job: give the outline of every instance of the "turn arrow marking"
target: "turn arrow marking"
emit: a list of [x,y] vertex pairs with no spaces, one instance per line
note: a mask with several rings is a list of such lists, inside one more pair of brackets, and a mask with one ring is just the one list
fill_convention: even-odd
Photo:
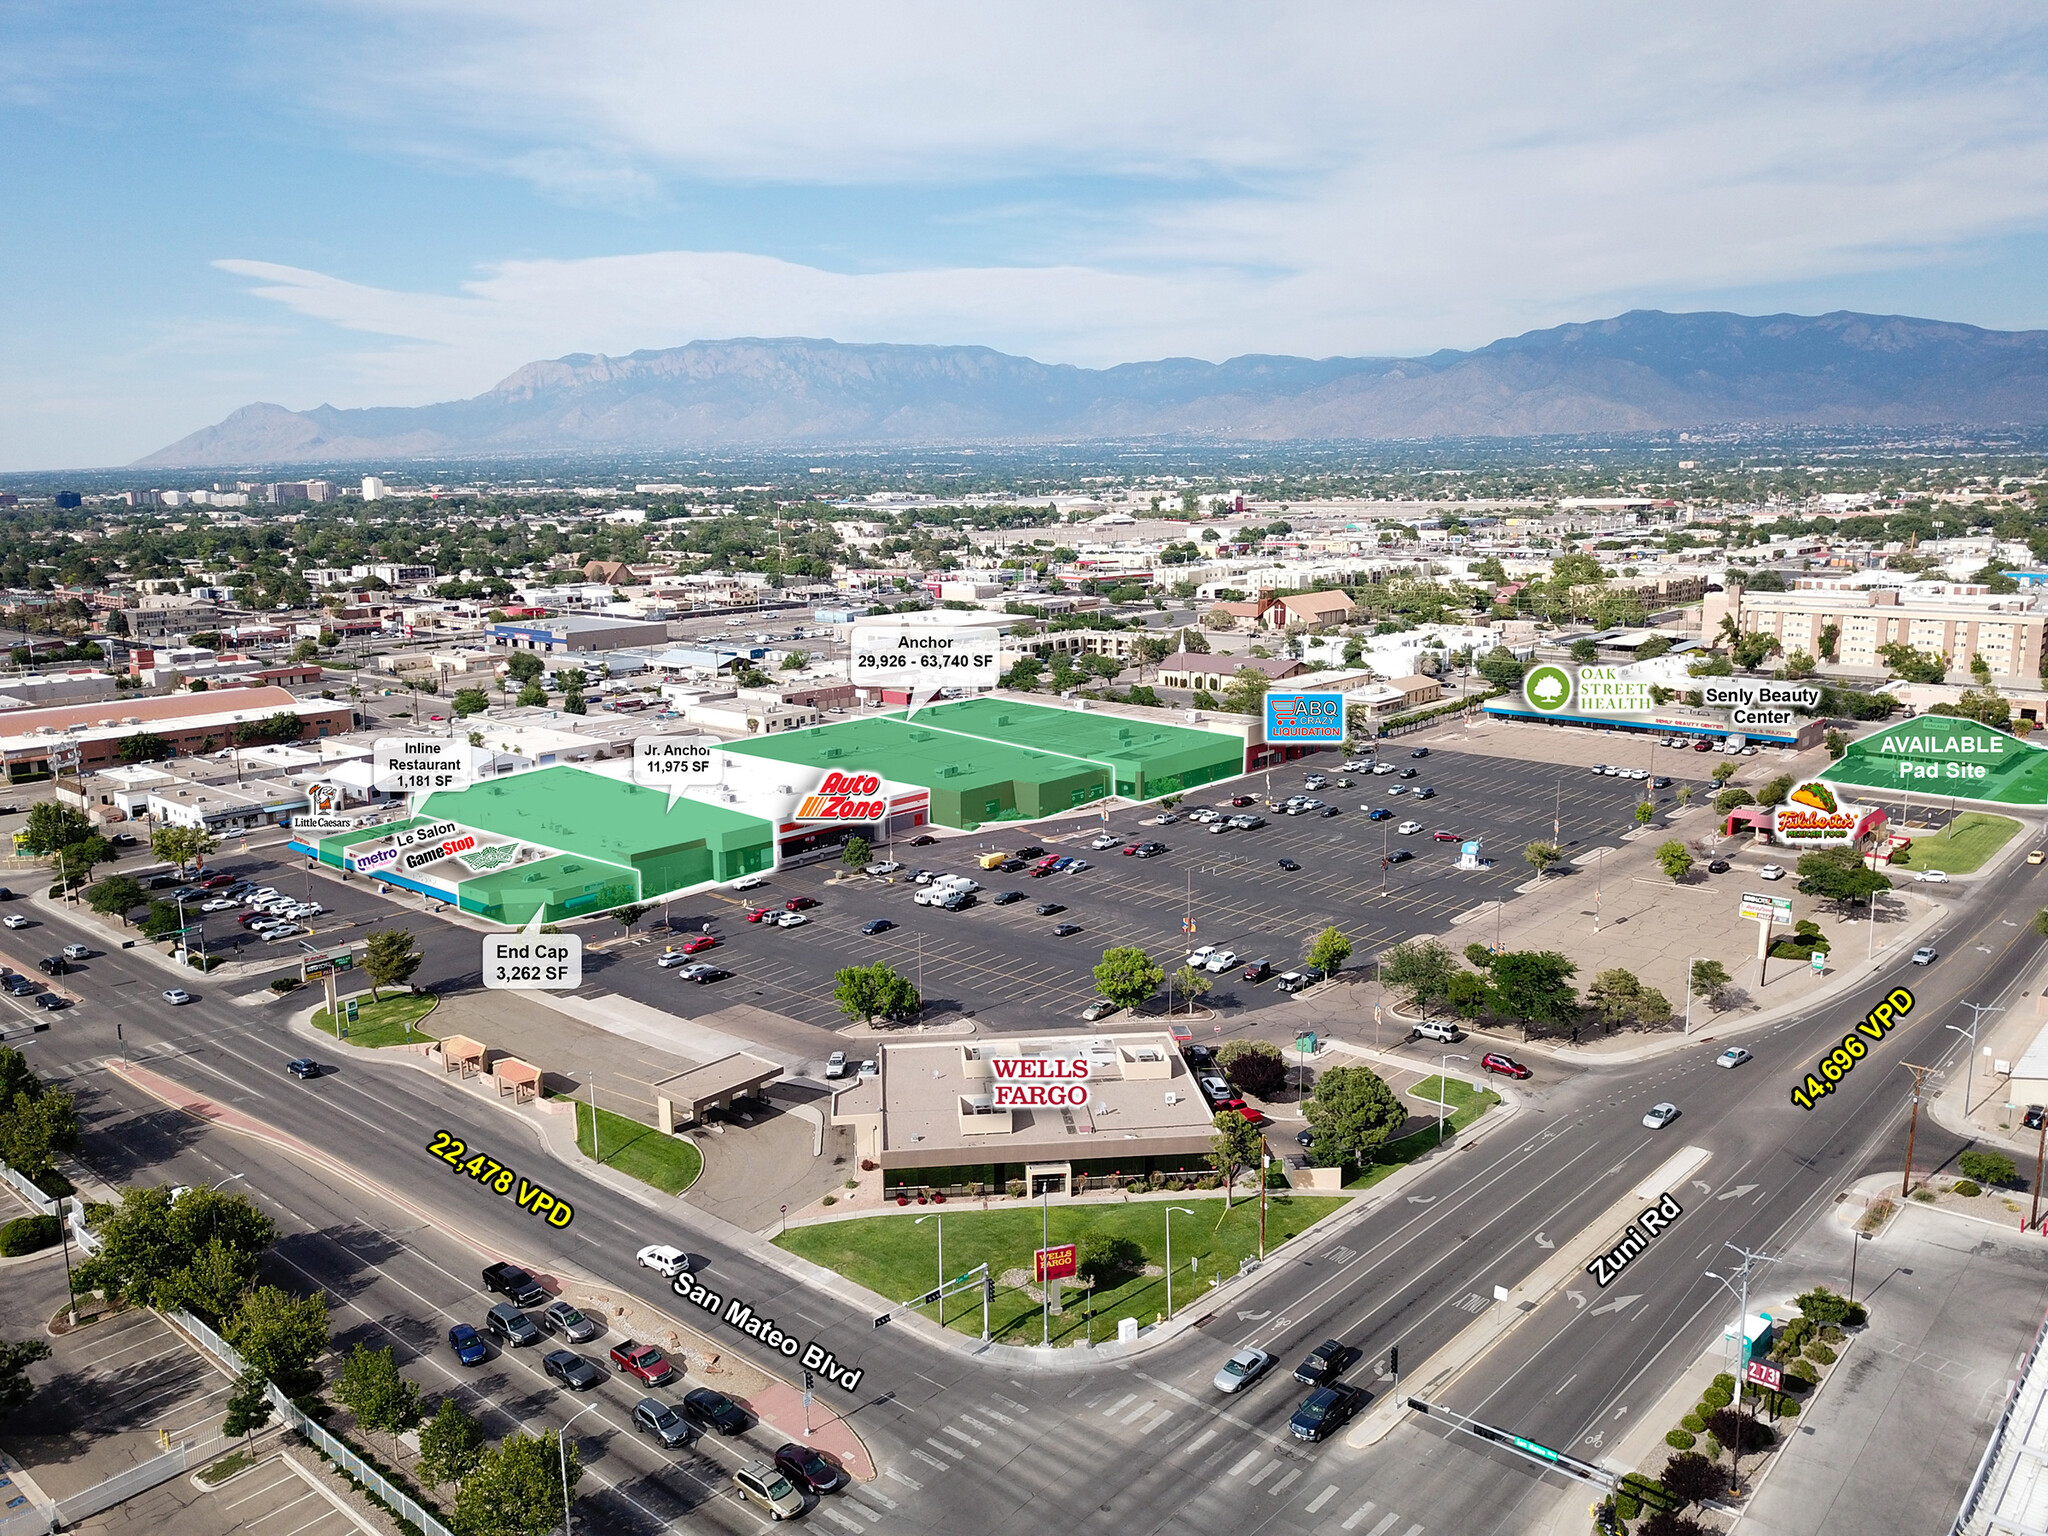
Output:
[[1717,1196],[1717,1200],[1723,1201],[1743,1196],[1760,1187],[1756,1184],[1741,1184]]
[[1437,1196],[1421,1197],[1412,1196],[1407,1198],[1407,1203],[1425,1204],[1434,1202]]
[[1540,1232],[1534,1236],[1535,1243],[1539,1246],[1545,1249],[1553,1249],[1555,1245],[1552,1241],[1548,1240],[1544,1234]]
[[1617,1312],[1627,1307],[1637,1300],[1642,1299],[1640,1294],[1634,1295],[1625,1295],[1592,1309],[1592,1315]]
[[1566,1290],[1565,1295],[1576,1302],[1579,1309],[1583,1311],[1587,1305],[1587,1299],[1583,1294],[1573,1290]]
[[1691,1181],[1694,1187],[1698,1189],[1703,1195],[1709,1195],[1713,1192],[1711,1185],[1704,1181],[1695,1179]]
[[1272,1315],[1270,1309],[1263,1311],[1255,1312],[1240,1310],[1236,1315],[1241,1320],[1259,1321],[1267,1319]]

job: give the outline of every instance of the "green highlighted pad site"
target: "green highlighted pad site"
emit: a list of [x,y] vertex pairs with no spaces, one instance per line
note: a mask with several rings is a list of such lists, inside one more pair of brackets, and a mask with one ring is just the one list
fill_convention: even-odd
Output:
[[2007,733],[1957,717],[1924,715],[1888,726],[1849,745],[1844,756],[1820,775],[1829,782],[1872,790],[1880,803],[1900,793],[1945,796],[2023,806],[2048,806],[2048,749]]

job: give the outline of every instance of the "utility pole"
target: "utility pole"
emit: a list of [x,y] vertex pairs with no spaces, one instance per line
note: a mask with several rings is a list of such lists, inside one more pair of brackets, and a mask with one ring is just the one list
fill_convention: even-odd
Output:
[[[1703,1272],[1710,1278],[1714,1278],[1738,1298],[1740,1309],[1738,1320],[1739,1358],[1740,1369],[1737,1374],[1737,1392],[1734,1406],[1738,1414],[1743,1410],[1749,1352],[1747,1293],[1753,1268],[1757,1263],[1778,1262],[1778,1258],[1728,1242],[1723,1245],[1741,1254],[1743,1262],[1738,1275],[1739,1289],[1722,1276],[1713,1272]],[[1734,1488],[1739,1451],[1731,1446],[1731,1493]]]
[[2037,1163],[2036,1178],[2034,1182],[2033,1208],[2030,1218],[2030,1225],[2038,1226],[2040,1222],[2040,1190],[2044,1161],[2048,1161],[2048,1115],[2044,1115],[2040,1129],[2040,1139],[2037,1145]]
[[1906,1167],[1901,1189],[1901,1199],[1905,1198],[1910,1192],[1915,1136],[1917,1129],[1917,1114],[1925,1079],[1936,1072],[1937,1068],[1909,1063],[1901,1063],[1905,1068],[1915,1074],[1911,1116],[1909,1120],[1909,1133],[1906,1157]]
[[1952,1024],[1945,1027],[1964,1036],[1970,1044],[1970,1055],[1966,1067],[1965,1117],[1967,1118],[1972,1106],[1974,1061],[1977,1054],[1978,1034],[1983,1014],[2004,1011],[2001,1006],[1981,1005],[1959,999],[1959,1005],[1971,1009],[1973,1014],[1972,1024],[1967,1029]]

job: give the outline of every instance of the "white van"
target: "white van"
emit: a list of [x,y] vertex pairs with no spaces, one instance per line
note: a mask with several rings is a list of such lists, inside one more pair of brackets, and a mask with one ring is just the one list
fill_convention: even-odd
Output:
[[1464,1037],[1454,1024],[1447,1021],[1435,1020],[1422,1020],[1413,1026],[1414,1037],[1445,1043],[1455,1043]]

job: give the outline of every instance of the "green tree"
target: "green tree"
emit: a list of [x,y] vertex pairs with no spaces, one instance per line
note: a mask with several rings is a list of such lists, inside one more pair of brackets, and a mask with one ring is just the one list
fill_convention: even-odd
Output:
[[1035,657],[1026,656],[1018,659],[999,679],[999,687],[1019,691],[1034,691],[1039,686],[1044,670],[1043,663]]
[[565,1524],[566,1509],[562,1493],[564,1465],[571,1498],[583,1472],[575,1445],[560,1446],[556,1430],[534,1436],[516,1432],[497,1448],[484,1450],[459,1486],[451,1522],[458,1536],[545,1536]]
[[630,935],[632,931],[651,909],[650,905],[634,903],[627,903],[611,909],[609,915],[619,924],[623,935]]
[[1319,1166],[1362,1165],[1369,1163],[1373,1154],[1405,1121],[1408,1113],[1383,1079],[1366,1067],[1342,1066],[1322,1070],[1304,1112],[1314,1136],[1312,1154]]
[[1394,945],[1382,955],[1378,969],[1378,979],[1383,986],[1407,993],[1410,1004],[1427,1010],[1429,1004],[1444,994],[1451,978],[1458,970],[1456,957],[1447,946],[1434,939],[1417,939]]
[[1483,972],[1489,969],[1492,962],[1493,952],[1492,947],[1477,941],[1467,944],[1463,952],[1466,961],[1476,969]]
[[1736,786],[1724,789],[1714,796],[1712,803],[1716,814],[1724,816],[1735,809],[1753,802],[1753,797],[1747,789]]
[[452,696],[451,703],[457,718],[466,718],[472,715],[485,713],[490,708],[490,699],[486,690],[479,687],[458,689]]
[[1496,647],[1476,661],[1476,669],[1493,687],[1511,692],[1521,686],[1526,665],[1505,647]]
[[248,1437],[265,1427],[271,1417],[273,1408],[269,1395],[269,1383],[260,1372],[249,1370],[238,1377],[225,1402],[225,1414],[221,1427],[221,1434],[227,1438]]
[[877,1018],[902,1019],[914,1017],[921,1008],[921,999],[914,985],[884,962],[843,968],[834,974],[834,996],[844,1014],[866,1026]]
[[128,920],[128,913],[143,902],[146,894],[140,882],[131,876],[117,874],[97,882],[87,894],[87,903],[91,910],[103,916],[110,915],[118,916],[125,926]]
[[54,1151],[75,1151],[79,1141],[79,1128],[72,1094],[49,1088],[31,1068],[22,1053],[12,1047],[0,1046],[0,1158],[34,1180],[52,1171]]
[[1572,642],[1568,649],[1568,653],[1572,661],[1581,665],[1591,665],[1598,660],[1598,647],[1591,639],[1582,637]]
[[55,801],[40,801],[30,807],[20,843],[22,851],[38,857],[46,857],[67,846],[94,835],[94,829],[86,813]]
[[1723,760],[1715,765],[1710,776],[1715,786],[1723,786],[1738,771],[1737,766],[1733,761]]
[[1240,1038],[1229,1041],[1218,1050],[1216,1060],[1228,1082],[1241,1093],[1253,1097],[1269,1100],[1285,1089],[1288,1069],[1280,1048],[1269,1041]]
[[367,933],[361,966],[370,981],[374,1001],[380,1000],[379,986],[395,987],[409,981],[425,957],[414,949],[414,937],[408,930],[387,929]]
[[518,706],[531,708],[547,706],[548,698],[547,690],[537,681],[529,681],[522,688],[515,701]]
[[115,848],[105,837],[94,834],[61,848],[49,861],[57,867],[67,891],[85,883],[90,877],[91,871],[97,864],[113,860],[117,855]]
[[1471,972],[1461,971],[1450,978],[1445,993],[1446,1002],[1459,1016],[1470,1019],[1478,1017],[1488,1003],[1490,992],[1485,977]]
[[1671,839],[1659,844],[1655,855],[1662,870],[1674,882],[1683,881],[1695,862],[1685,843],[1678,839]]
[[259,1252],[216,1236],[197,1249],[184,1267],[172,1273],[157,1287],[156,1304],[162,1306],[182,1306],[217,1327],[236,1312],[242,1298],[257,1279]]
[[1752,671],[1758,668],[1772,655],[1780,651],[1781,647],[1777,637],[1767,632],[1752,632],[1741,636],[1732,647],[1732,659],[1737,667]]
[[2014,1185],[2019,1177],[2013,1159],[2001,1153],[1968,1150],[1959,1156],[1958,1163],[1963,1176],[1986,1186],[2007,1187]]
[[405,1379],[400,1373],[391,1347],[372,1350],[359,1341],[351,1352],[329,1394],[350,1411],[363,1429],[393,1437],[419,1425],[422,1416],[417,1385]]
[[1170,979],[1169,993],[1183,1002],[1192,1014],[1199,998],[1206,996],[1213,986],[1213,978],[1204,970],[1184,961],[1175,971]]
[[1903,642],[1895,642],[1877,647],[1877,655],[1898,678],[1909,683],[1932,684],[1943,682],[1949,669],[1950,657],[1947,653],[1922,652]]
[[192,827],[168,825],[159,827],[150,834],[151,852],[157,859],[177,865],[181,877],[189,866],[196,865],[218,848],[218,841],[202,827]]
[[1335,975],[1353,952],[1352,944],[1344,934],[1333,926],[1324,928],[1311,944],[1305,958],[1308,965],[1328,976]]
[[799,649],[785,653],[780,664],[780,670],[794,672],[803,670],[811,658],[809,652]]
[[857,835],[848,837],[842,848],[841,864],[850,869],[858,870],[870,861],[872,849],[866,839]]
[[523,685],[538,680],[546,670],[540,655],[530,651],[513,651],[507,659],[505,670],[509,677]]
[[1265,698],[1271,687],[1270,679],[1262,672],[1252,667],[1241,667],[1225,687],[1219,706],[1224,711],[1244,715],[1258,715],[1263,711]]
[[122,739],[117,751],[117,760],[127,765],[168,760],[176,750],[166,738],[150,733],[138,732]]
[[1164,970],[1142,949],[1134,945],[1107,949],[1092,971],[1098,991],[1103,998],[1121,1008],[1135,1009],[1155,995],[1165,980]]
[[481,1459],[487,1436],[477,1420],[464,1411],[451,1393],[441,1398],[433,1416],[420,1429],[417,1471],[432,1488],[460,1482]]
[[1840,760],[1845,754],[1849,739],[1845,733],[1838,729],[1831,728],[1825,733],[1824,744],[1832,760]]
[[1696,794],[1692,785],[1682,785],[1677,788],[1675,799],[1681,807],[1689,806]]
[[313,1368],[329,1344],[329,1321],[326,1306],[319,1296],[296,1297],[274,1286],[260,1286],[250,1291],[225,1331],[225,1337],[255,1369],[277,1384],[288,1396],[301,1397],[318,1386],[318,1377]]
[[1144,1265],[1143,1249],[1130,1237],[1097,1231],[1083,1238],[1077,1246],[1077,1273],[1091,1286],[1101,1285],[1113,1276],[1139,1273]]
[[48,1344],[38,1338],[16,1341],[0,1340],[0,1416],[12,1414],[26,1405],[32,1398],[37,1388],[28,1375],[28,1367],[49,1357],[51,1352]]
[[309,637],[299,640],[292,648],[289,659],[295,663],[302,663],[317,658],[320,648],[317,640]]
[[1222,1179],[1226,1197],[1226,1212],[1230,1209],[1232,1189],[1238,1174],[1250,1168],[1263,1168],[1266,1148],[1262,1133],[1258,1128],[1232,1108],[1216,1113],[1212,1122],[1213,1132],[1210,1144],[1210,1162]]
[[1724,965],[1715,959],[1697,960],[1692,965],[1689,978],[1689,988],[1693,996],[1709,999],[1717,998],[1732,982],[1732,976]]
[[1654,1026],[1668,1023],[1672,1012],[1670,1003],[1658,989],[1647,987],[1632,973],[1619,967],[1598,973],[1585,999],[1595,1007],[1606,1032],[1632,1021]]
[[1638,803],[1633,812],[1634,818],[1639,826],[1647,826],[1654,818],[1655,813],[1654,806],[1647,800]]
[[1541,878],[1548,868],[1562,860],[1564,856],[1563,849],[1554,843],[1540,840],[1527,843],[1523,856]]
[[1842,908],[1868,903],[1877,891],[1892,889],[1891,879],[1866,867],[1855,850],[1848,848],[1821,848],[1802,855],[1796,867],[1801,893],[1832,901]]
[[1491,971],[1491,999],[1494,1013],[1555,1031],[1576,1023],[1581,1006],[1569,979],[1576,974],[1577,965],[1559,953],[1548,951],[1509,951],[1496,956]]
[[1803,650],[1795,650],[1786,654],[1780,671],[1785,678],[1795,680],[1810,678],[1816,670],[1815,658]]
[[93,1228],[102,1245],[99,1251],[74,1267],[74,1287],[80,1293],[98,1288],[111,1298],[158,1306],[177,1305],[190,1288],[190,1282],[181,1278],[199,1254],[214,1242],[253,1257],[276,1241],[276,1225],[244,1196],[202,1187],[188,1189],[174,1201],[168,1188],[136,1186],[123,1190],[120,1204],[92,1209]]
[[1766,808],[1774,807],[1782,803],[1792,790],[1795,780],[1791,774],[1781,774],[1764,783],[1756,790],[1755,803]]

